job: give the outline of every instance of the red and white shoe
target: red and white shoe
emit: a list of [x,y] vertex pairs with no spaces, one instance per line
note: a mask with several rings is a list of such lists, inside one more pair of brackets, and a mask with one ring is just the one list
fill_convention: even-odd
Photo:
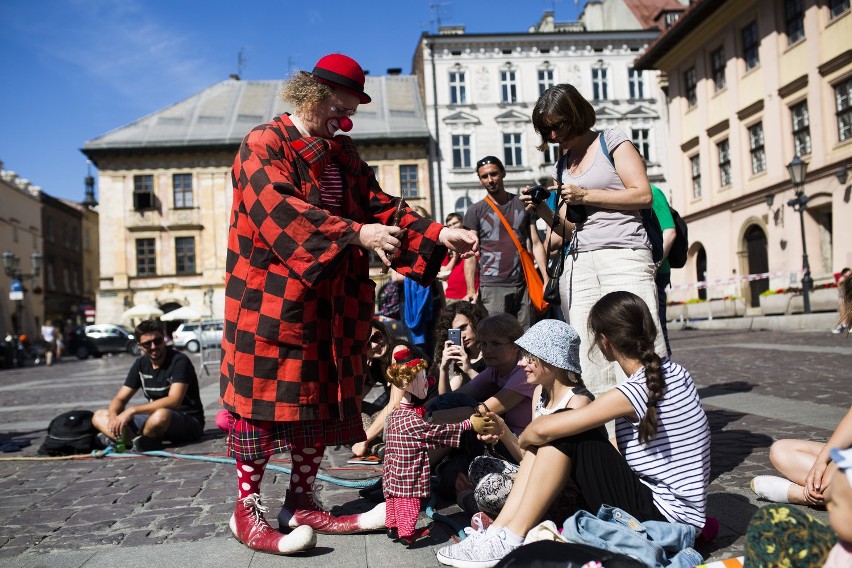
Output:
[[314,547],[316,543],[316,534],[310,526],[301,526],[286,535],[274,530],[265,519],[263,514],[268,512],[268,508],[262,506],[259,494],[252,494],[238,501],[234,513],[231,518],[229,524],[231,531],[237,540],[254,550],[276,554],[284,555],[297,553]]
[[348,534],[381,530],[385,530],[385,502],[381,503],[365,513],[339,516],[334,515],[322,509],[314,499],[313,493],[293,493],[288,490],[282,509],[278,514],[279,530],[306,526],[311,527],[318,532],[326,534]]

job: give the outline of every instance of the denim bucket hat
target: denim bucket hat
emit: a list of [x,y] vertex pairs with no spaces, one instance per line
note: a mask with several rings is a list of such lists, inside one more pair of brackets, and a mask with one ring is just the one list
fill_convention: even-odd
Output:
[[560,320],[552,319],[545,319],[530,327],[526,333],[514,343],[532,355],[555,367],[581,374],[580,359],[580,336],[572,326]]

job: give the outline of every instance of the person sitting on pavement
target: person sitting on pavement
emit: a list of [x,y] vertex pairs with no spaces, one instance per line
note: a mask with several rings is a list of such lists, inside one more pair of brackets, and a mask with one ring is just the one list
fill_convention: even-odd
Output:
[[[511,430],[518,436],[527,426],[532,418],[532,401],[535,385],[527,383],[524,369],[518,364],[520,353],[515,341],[525,333],[517,318],[507,313],[502,312],[484,318],[477,327],[479,345],[487,368],[468,383],[454,391],[443,394],[429,401],[426,406],[434,423],[456,423],[467,417],[471,408],[476,408],[481,402],[486,409],[500,415]],[[471,433],[465,433],[460,449],[441,449],[433,451],[431,458],[439,479],[438,490],[441,495],[454,499],[458,497],[456,483],[460,474],[466,477],[473,458],[483,453],[486,446]],[[512,455],[501,442],[494,447],[497,454],[508,461],[514,461]]]
[[[455,391],[486,369],[476,330],[482,318],[482,310],[477,306],[467,301],[461,301],[449,305],[444,309],[435,327],[436,346],[435,351],[435,362],[438,394]],[[456,345],[448,339],[448,329],[460,329],[461,345]]]
[[[194,366],[187,356],[166,345],[162,325],[158,320],[146,320],[139,323],[134,332],[143,353],[132,365],[124,383],[107,408],[97,410],[92,419],[93,424],[111,443],[123,435],[125,443],[131,438],[133,450],[139,452],[152,451],[162,449],[164,440],[174,443],[192,442],[200,438],[204,430],[204,412],[200,396],[198,379]],[[140,388],[148,402],[136,405],[129,405],[130,400]]]
[[852,565],[852,448],[843,449],[835,448],[829,453],[835,480],[825,492],[825,502],[828,509],[830,528],[804,510],[782,504],[773,504],[762,507],[754,514],[747,528],[744,548],[745,566],[820,566],[824,568],[847,568]]
[[852,446],[852,405],[826,443],[807,440],[791,439],[783,439],[775,441],[770,448],[770,462],[784,476],[764,475],[754,477],[749,484],[752,490],[759,498],[779,503],[790,503],[815,507],[824,507],[826,502],[826,492],[832,481],[833,469],[829,467],[831,463],[831,451],[838,448],[842,449]]
[[[554,319],[545,319],[533,325],[516,343],[523,351],[521,362],[528,383],[536,385],[536,390],[532,400],[533,419],[569,409],[580,408],[589,404],[594,400],[594,396],[583,384],[579,360],[580,338],[575,329],[563,321]],[[513,485],[519,467],[494,456],[483,455],[475,458],[469,470],[476,506],[481,512],[495,516],[499,515]],[[491,417],[495,424],[493,432],[486,436],[480,436],[481,440],[491,443],[503,442],[517,462],[521,464],[525,451],[520,447],[518,437],[506,426],[502,418],[492,413]],[[560,522],[575,512],[580,506],[576,488],[569,482],[548,510],[547,518]]]
[[[647,303],[638,295],[625,291],[607,293],[590,310],[588,324],[590,336],[607,360],[617,362],[629,379],[582,407],[536,418],[520,435],[519,446],[526,450],[509,496],[498,517],[485,531],[469,530],[467,540],[438,550],[437,557],[441,565],[492,567],[513,550],[522,545],[527,532],[540,522],[548,507],[570,479],[577,485],[589,512],[596,514],[604,503],[621,509],[640,521],[678,522],[679,528],[711,540],[718,530],[718,521],[706,518],[705,511],[710,472],[710,426],[688,370],[654,352],[657,328]],[[618,450],[609,442],[602,426],[615,419]]]

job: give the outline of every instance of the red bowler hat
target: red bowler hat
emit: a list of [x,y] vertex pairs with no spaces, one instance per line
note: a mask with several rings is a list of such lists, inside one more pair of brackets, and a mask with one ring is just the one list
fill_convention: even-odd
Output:
[[340,54],[330,54],[323,57],[318,61],[311,74],[319,81],[330,86],[346,90],[359,98],[360,103],[365,104],[371,102],[371,97],[364,92],[365,76],[364,72],[360,65],[350,57]]

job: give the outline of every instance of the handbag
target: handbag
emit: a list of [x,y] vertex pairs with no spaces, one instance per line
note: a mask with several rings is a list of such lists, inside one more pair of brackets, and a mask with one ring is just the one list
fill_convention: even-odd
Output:
[[[549,280],[544,290],[544,300],[551,305],[561,305],[560,286],[560,278],[564,270],[564,266],[566,247],[566,243],[564,239],[557,255],[547,266],[546,270]],[[557,194],[560,195],[560,199],[557,203],[556,212],[560,210],[564,201],[561,197],[562,177],[562,172],[566,156],[562,156],[557,163]],[[553,233],[553,229],[551,228],[548,240],[547,251],[550,251]]]
[[518,251],[526,282],[528,293],[532,304],[538,313],[543,313],[549,308],[549,304],[544,300],[544,287],[542,278],[536,266],[534,257],[522,246],[508,222],[490,198],[486,196],[485,201],[494,211],[500,219],[510,237],[511,237]]

